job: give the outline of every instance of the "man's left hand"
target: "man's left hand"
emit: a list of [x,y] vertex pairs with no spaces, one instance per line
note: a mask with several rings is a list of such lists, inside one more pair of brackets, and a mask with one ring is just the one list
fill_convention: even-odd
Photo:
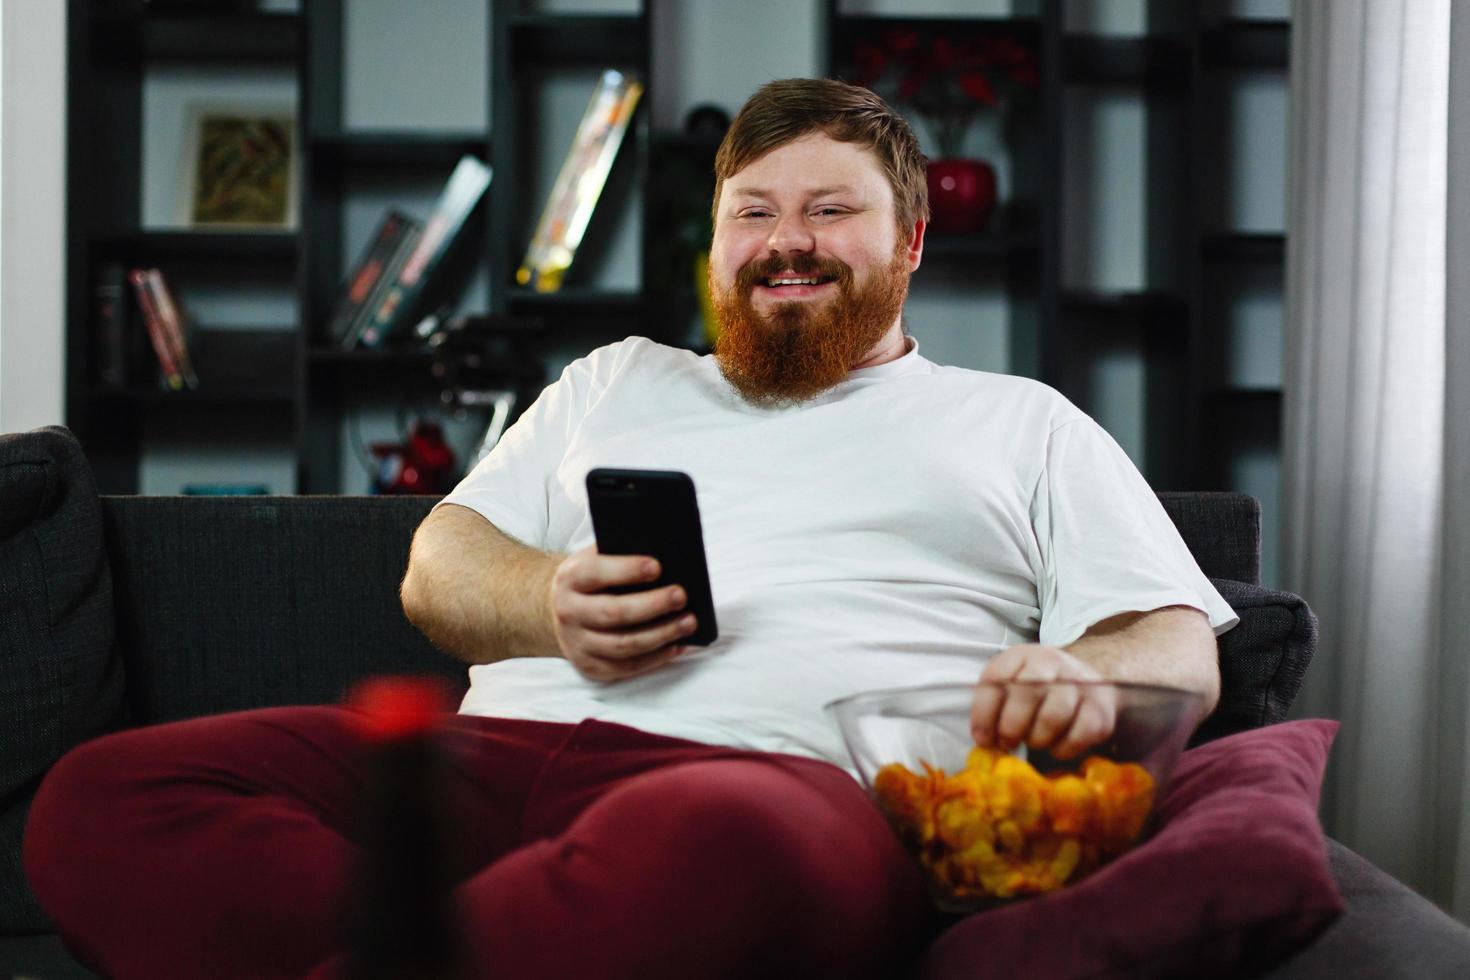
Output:
[[1059,648],[1028,643],[1006,649],[987,663],[972,698],[971,731],[976,744],[1009,750],[1024,742],[1029,748],[1044,749],[1057,758],[1068,759],[1111,736],[1117,711],[1114,688],[1106,685],[1072,684],[1003,687],[984,682],[1025,681],[1102,681],[1106,679],[1090,664]]

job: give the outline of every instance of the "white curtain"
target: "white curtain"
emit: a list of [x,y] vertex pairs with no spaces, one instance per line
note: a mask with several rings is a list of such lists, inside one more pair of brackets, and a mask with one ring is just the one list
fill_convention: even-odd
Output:
[[[1442,0],[1296,0],[1293,11],[1290,175],[1286,288],[1283,471],[1283,586],[1303,596],[1321,618],[1320,644],[1299,701],[1299,714],[1342,719],[1322,806],[1327,831],[1466,921],[1470,919],[1470,780],[1466,776],[1470,667],[1470,345],[1465,321],[1470,312],[1470,200],[1470,146],[1465,115],[1470,112],[1470,6]],[[1451,31],[1463,39],[1452,59]]]

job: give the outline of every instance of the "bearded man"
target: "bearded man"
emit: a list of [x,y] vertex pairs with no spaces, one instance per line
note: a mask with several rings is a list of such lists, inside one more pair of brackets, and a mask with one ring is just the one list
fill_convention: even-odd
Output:
[[[1201,573],[1150,489],[1111,438],[1060,395],[1035,381],[931,364],[902,326],[908,279],[921,262],[927,216],[924,159],[908,126],[871,92],[832,81],[788,80],[763,86],[739,113],[717,156],[710,283],[722,329],[712,358],[631,337],[576,360],[417,530],[401,595],[407,615],[440,647],[470,662],[471,688],[444,738],[454,761],[446,794],[457,846],[453,900],[472,975],[518,977],[888,977],[901,975],[923,934],[925,901],[918,873],[856,781],[822,705],[864,689],[987,679],[1113,679],[1171,684],[1218,698],[1215,636],[1237,620]],[[38,894],[72,947],[113,977],[331,975],[345,962],[333,925],[356,849],[344,818],[364,777],[344,710],[303,707],[193,721],[105,738],[65,758],[36,799],[26,856]],[[697,485],[721,638],[706,648],[681,644],[696,627],[681,587],[609,591],[652,582],[659,572],[649,557],[599,555],[588,514],[584,477],[596,466],[685,470]],[[1113,719],[1106,701],[1004,701],[977,684],[972,716],[977,742],[1075,753],[1108,735]],[[139,882],[126,901],[101,911],[85,885],[98,876]],[[86,875],[56,873],[54,855],[75,839],[90,842]]]

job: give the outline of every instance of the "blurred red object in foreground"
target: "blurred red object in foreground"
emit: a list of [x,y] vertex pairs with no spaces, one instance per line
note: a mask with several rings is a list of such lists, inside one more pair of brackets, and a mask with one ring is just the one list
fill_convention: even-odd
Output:
[[364,736],[375,741],[383,741],[425,734],[432,730],[439,717],[452,711],[452,698],[447,683],[434,678],[398,676],[373,677],[356,685],[347,693],[347,706],[357,712],[360,730]]
[[369,757],[354,838],[362,850],[347,896],[346,918],[348,958],[344,975],[351,980],[449,980],[470,976],[451,898],[457,861],[452,828],[448,825],[445,794],[446,766],[436,732],[454,702],[445,681],[426,677],[384,676],[364,680],[351,689],[346,699]]

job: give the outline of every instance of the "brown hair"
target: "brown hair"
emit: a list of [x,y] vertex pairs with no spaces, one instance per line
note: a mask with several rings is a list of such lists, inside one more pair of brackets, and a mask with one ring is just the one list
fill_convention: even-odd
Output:
[[738,113],[720,145],[715,162],[716,180],[712,205],[712,220],[718,222],[717,211],[723,182],[766,153],[819,131],[834,140],[859,144],[875,153],[893,190],[895,213],[901,238],[911,232],[915,222],[929,217],[924,155],[908,123],[871,90],[831,79],[787,79],[769,82],[756,91]]

